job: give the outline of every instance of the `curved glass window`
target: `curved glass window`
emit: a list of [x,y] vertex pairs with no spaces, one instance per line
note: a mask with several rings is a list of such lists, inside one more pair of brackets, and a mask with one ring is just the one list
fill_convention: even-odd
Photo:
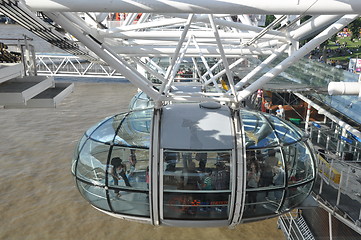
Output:
[[259,148],[273,146],[277,146],[278,144],[277,138],[271,126],[263,115],[259,113],[242,110],[241,112],[241,116],[243,123],[246,136],[246,148]]
[[286,195],[284,204],[282,210],[282,211],[286,211],[291,209],[297,206],[303,202],[307,197],[310,193],[311,190],[313,186],[313,182],[295,187],[291,187],[286,191]]
[[309,181],[315,178],[315,174],[314,170],[315,166],[313,165],[311,152],[307,146],[304,142],[300,142],[293,145],[288,146],[284,148],[285,155],[285,159],[287,164],[288,180],[288,185],[292,186],[301,182]]
[[134,149],[123,147],[114,146],[111,152],[110,160],[109,162],[107,171],[108,175],[108,185],[115,188],[127,188],[131,189],[144,190],[148,191],[149,187],[149,149]]
[[99,126],[105,121],[110,118],[112,117],[108,117],[106,118],[102,121],[92,126],[88,129],[86,130],[85,135],[88,137],[93,133],[95,129]]
[[282,153],[280,148],[269,148],[271,149],[250,150],[252,149],[246,151],[246,164],[247,168],[246,179],[246,200],[244,218],[253,218],[265,215],[276,215],[283,198],[284,188],[286,183],[285,166]]
[[126,114],[120,114],[108,119],[104,121],[91,133],[90,138],[97,141],[104,143],[108,143],[108,144],[112,143],[117,129],[119,125],[123,119],[125,115]]
[[241,110],[240,113],[243,124],[246,137],[246,145],[247,149],[254,148],[261,148],[266,147],[279,146],[282,144],[288,144],[293,143],[302,140],[303,133],[299,131],[293,127],[277,117],[272,115],[259,112],[253,112],[245,110]]
[[109,153],[110,146],[88,139],[85,143],[79,155],[77,167],[77,177],[96,185],[105,185],[105,169],[107,161],[107,157]]
[[231,151],[213,152],[198,152],[176,151],[165,150],[163,156],[164,161],[163,168],[163,185],[164,197],[163,201],[164,207],[164,219],[228,219],[229,207],[229,200],[231,193],[231,185],[230,181],[231,177],[230,171],[231,165],[230,163]]
[[93,205],[103,210],[109,211],[111,210],[108,204],[107,197],[107,193],[105,189],[105,188],[89,184],[79,181],[77,181],[77,185],[79,190],[83,197],[87,200]]
[[116,135],[114,142],[116,144],[130,146],[149,147],[150,139],[150,131],[151,125],[152,109],[147,109],[149,110],[145,110],[130,112],[123,121]]
[[144,92],[140,91],[132,98],[129,105],[129,109],[133,111],[134,110],[144,109],[148,108],[152,108],[154,105],[154,103]]
[[281,143],[287,143],[285,144],[294,143],[301,140],[303,135],[301,132],[297,131],[289,124],[287,124],[282,120],[274,116],[270,115],[269,114],[268,118],[270,122],[271,122],[275,129],[276,134]]
[[101,209],[115,213],[149,218],[150,214],[149,201],[149,135],[152,110],[138,111],[116,115],[106,119],[90,128],[80,141],[74,156],[73,168],[73,172],[80,181],[78,181],[78,187],[83,196],[95,206]]
[[[116,213],[135,216],[142,217],[149,217],[150,215],[149,199],[149,195],[148,193],[140,192],[136,192],[120,191],[121,196],[119,197],[113,197],[115,198],[110,197],[110,204],[114,213]],[[110,196],[111,195],[117,195],[119,194],[114,194],[114,191],[109,191]]]

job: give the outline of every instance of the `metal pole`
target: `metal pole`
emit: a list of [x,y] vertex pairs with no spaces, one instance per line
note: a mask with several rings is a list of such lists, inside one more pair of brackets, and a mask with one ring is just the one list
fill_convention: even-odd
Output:
[[[170,85],[172,81],[172,79],[170,79],[170,76],[174,74],[175,76],[174,72],[178,70],[175,68],[176,61],[179,59],[179,53],[180,51],[189,29],[192,21],[194,17],[194,14],[190,14],[186,23],[180,39],[176,48],[174,51],[173,58],[172,56],[170,65],[167,70],[165,77],[165,82],[161,85],[160,92],[163,93],[164,93],[167,88],[169,88]],[[189,40],[187,44],[188,46],[189,42]]]
[[235,15],[238,14],[278,14],[295,15],[302,14],[312,15],[331,14],[338,14],[357,13],[361,12],[361,2],[357,1],[324,0],[314,1],[295,1],[273,0],[271,4],[267,4],[263,1],[245,0],[208,0],[186,1],[157,0],[137,1],[121,1],[107,0],[99,1],[79,0],[75,1],[63,0],[27,0],[26,4],[35,11],[88,12],[124,12],[157,13],[191,13],[214,14],[222,14],[226,13]]
[[317,139],[317,143],[320,143],[321,135],[321,129],[319,129],[318,132]]
[[341,193],[342,186],[343,182],[343,176],[344,174],[343,173],[345,172],[341,171],[340,181],[338,191],[336,206],[338,206],[340,201]]
[[308,103],[307,108],[306,118],[305,123],[305,132],[308,133],[309,133],[309,124],[311,109],[312,108],[310,104],[311,103]]
[[232,94],[235,98],[236,101],[237,97],[237,96],[235,87],[233,79],[233,75],[231,71],[230,70],[227,58],[224,51],[219,34],[215,23],[212,14],[209,14],[209,19],[211,26],[213,30],[214,35],[217,41],[218,50],[219,50],[221,57],[223,61],[223,65],[226,71],[227,79],[228,77],[228,82],[230,86],[230,89]]
[[334,159],[332,159],[331,162],[329,169],[329,172],[328,177],[331,181],[331,176],[334,162]]
[[323,185],[323,181],[324,181],[322,177],[321,179],[320,187],[319,191],[319,195],[323,194],[322,193]]
[[[207,61],[204,56],[194,36],[192,36],[192,39],[194,44],[199,52],[200,56],[201,59],[203,63],[206,68],[207,71],[206,72],[211,78],[212,80],[213,78],[213,83],[218,93],[223,91],[219,88],[217,83],[215,79],[211,69],[208,64]],[[202,75],[203,80],[205,83],[206,79],[205,77],[204,79]]]
[[332,216],[330,212],[329,213],[329,234],[330,240],[333,240],[332,227]]
[[351,166],[348,166],[347,177],[346,181],[345,188],[348,188],[349,179],[351,174]]

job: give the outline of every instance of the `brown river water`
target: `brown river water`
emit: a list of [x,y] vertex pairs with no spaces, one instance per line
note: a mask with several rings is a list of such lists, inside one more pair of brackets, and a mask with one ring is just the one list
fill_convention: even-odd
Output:
[[226,227],[218,228],[182,228],[158,227],[117,219],[100,212],[91,207],[79,194],[70,171],[70,165],[73,151],[77,142],[86,130],[94,124],[106,117],[127,110],[129,101],[136,92],[136,88],[129,83],[76,83],[74,91],[55,109],[0,109],[0,170],[0,239],[38,240],[43,239],[105,239],[109,240],[118,239],[139,240],[145,239],[173,240],[192,239],[223,240],[227,239],[238,240],[284,239],[282,231],[277,228],[277,218],[259,222],[239,225],[233,230]]
[[[118,239],[137,240],[191,240],[195,239],[220,240],[272,240],[285,239],[281,230],[277,229],[277,218],[264,221],[239,225],[234,229],[224,228],[181,228],[159,227],[121,220],[107,215],[92,208],[86,200],[82,198],[75,185],[73,177],[70,171],[71,160],[76,143],[87,129],[104,118],[127,110],[130,99],[137,92],[136,88],[129,83],[76,83],[74,92],[64,99],[56,109],[0,109],[0,240],[61,240],[65,239],[90,240],[114,240]],[[34,39],[32,43],[37,52],[62,52],[54,47],[17,25],[0,25],[0,38],[21,38],[23,33]]]

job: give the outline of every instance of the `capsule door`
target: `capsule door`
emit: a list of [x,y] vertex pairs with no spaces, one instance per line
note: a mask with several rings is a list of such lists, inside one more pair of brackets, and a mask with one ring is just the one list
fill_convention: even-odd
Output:
[[162,195],[159,203],[162,205],[160,215],[162,223],[166,225],[189,226],[219,226],[228,225],[231,193],[230,175],[230,163],[231,151],[185,151],[163,150],[161,165],[160,183]]

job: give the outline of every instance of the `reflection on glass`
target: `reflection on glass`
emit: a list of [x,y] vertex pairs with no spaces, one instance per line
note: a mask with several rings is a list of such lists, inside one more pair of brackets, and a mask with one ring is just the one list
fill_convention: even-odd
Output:
[[77,176],[84,180],[92,182],[94,184],[101,185],[105,185],[105,171],[107,158],[109,150],[109,145],[102,144],[94,141],[90,139],[88,139],[85,144],[79,156],[77,168]]
[[124,116],[123,114],[113,117],[108,119],[104,121],[98,126],[92,134],[91,132],[90,138],[97,141],[105,143],[112,143],[115,135],[115,132],[120,123]]
[[136,110],[150,108],[154,106],[154,103],[144,92],[140,91],[142,92],[138,92],[131,100],[129,105],[129,109],[132,110]]
[[152,108],[147,110],[143,110],[131,112],[129,113],[122,123],[118,131],[114,141],[115,144],[130,146],[145,147],[149,147],[150,139],[151,118],[153,112]]
[[296,184],[302,182],[308,181],[314,178],[314,166],[312,160],[312,156],[310,151],[304,142],[300,142],[290,146],[284,148],[286,164],[287,164],[288,181],[288,185]]
[[107,171],[109,174],[109,186],[116,187],[122,187],[120,188],[128,187],[132,189],[143,190],[148,191],[149,179],[149,149],[141,149],[129,148],[114,146],[111,153],[110,159],[110,163]]
[[168,150],[164,152],[164,168],[163,176],[164,202],[164,218],[169,219],[228,219],[228,207],[230,195],[230,159],[231,155],[229,151],[215,152],[202,152],[170,151]]
[[302,203],[307,197],[313,185],[313,183],[309,183],[296,187],[290,187],[286,192],[286,196],[283,208],[283,210],[287,210],[295,207]]
[[165,190],[230,190],[230,152],[186,152],[164,151],[164,165],[163,182]]
[[268,118],[269,120],[272,124],[275,129],[275,132],[277,136],[281,143],[293,143],[298,141],[301,140],[303,134],[302,133],[297,131],[290,125],[288,125],[280,119],[274,116],[270,115],[268,115]]
[[258,148],[270,146],[275,146],[278,144],[277,139],[273,130],[273,129],[266,119],[261,113],[251,112],[243,110],[241,113],[241,117],[243,122],[244,128],[246,135],[246,146],[248,149],[253,148]]
[[279,148],[271,148],[273,149],[251,150],[246,151],[246,159],[247,173],[246,177],[247,185],[247,189],[256,188],[254,189],[263,188],[268,188],[283,187],[285,184],[285,175],[283,159],[281,152]]
[[87,200],[93,205],[101,209],[105,210],[110,211],[106,196],[106,190],[102,187],[95,186],[79,181],[77,181],[77,185],[80,192],[86,200]]
[[102,121],[94,125],[88,129],[85,133],[85,134],[88,138],[94,131],[94,130],[109,119],[112,117],[108,117],[106,118]]
[[[283,189],[276,190],[262,191],[254,191],[254,188],[246,191],[246,202],[244,210],[243,218],[247,219],[248,218],[253,218],[261,216],[266,216],[278,214],[278,210],[283,196]],[[251,202],[250,198],[255,198]]]
[[208,193],[198,194],[170,193],[166,192],[168,193],[164,193],[164,219],[171,219],[198,220],[202,219],[207,220],[224,219],[228,219],[228,213],[229,199],[230,193]]
[[109,193],[111,206],[114,212],[117,213],[136,216],[148,217],[150,216],[149,199],[149,194],[147,193],[135,192],[119,191],[115,190],[110,190]]

